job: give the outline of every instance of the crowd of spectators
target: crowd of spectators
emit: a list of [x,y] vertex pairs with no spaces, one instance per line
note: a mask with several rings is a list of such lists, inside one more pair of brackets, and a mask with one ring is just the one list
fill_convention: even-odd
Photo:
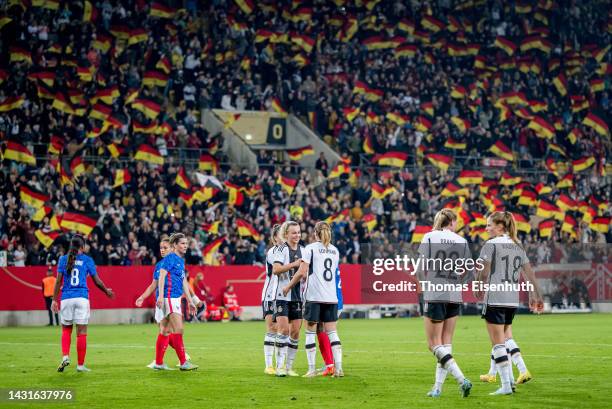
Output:
[[[0,114],[1,141],[18,140],[38,157],[36,168],[4,159],[0,173],[0,249],[7,250],[10,265],[48,264],[65,251],[66,235],[45,249],[34,231],[53,232],[52,217],[71,210],[95,215],[97,223],[89,239],[90,252],[97,264],[122,265],[150,264],[157,261],[159,236],[179,230],[189,234],[188,264],[261,264],[271,225],[290,219],[301,221],[304,242],[309,240],[315,220],[334,219],[335,242],[346,262],[358,262],[363,242],[382,246],[411,241],[416,226],[431,224],[432,215],[449,201],[440,194],[461,168],[480,169],[496,181],[511,168],[483,169],[482,158],[493,156],[488,147],[501,140],[518,156],[514,165],[532,186],[542,183],[553,188],[546,198],[554,203],[562,192],[577,202],[598,200],[597,216],[608,216],[609,184],[605,166],[610,149],[609,136],[582,121],[589,112],[609,122],[610,24],[605,2],[540,2],[526,11],[519,2],[385,1],[256,2],[251,13],[243,1],[178,2],[161,3],[108,1],[60,1],[58,6],[26,6],[10,1],[4,5],[2,21],[0,106],[12,97],[21,100],[18,106]],[[252,174],[230,165],[220,148],[224,142],[203,130],[202,109],[272,110],[274,97],[287,110],[303,119],[352,166],[353,171],[332,179],[330,173],[334,165],[321,156],[315,170],[303,169],[279,155],[259,152],[260,171]],[[223,189],[208,200],[186,203],[175,181],[181,166],[202,153],[214,155],[221,165],[216,178],[244,188],[243,203],[228,204],[230,193]],[[575,236],[562,231],[559,221],[548,241],[608,242],[610,235],[593,230],[577,210]],[[561,189],[554,187],[561,175],[551,172],[547,159],[559,164],[592,157],[596,163],[574,176],[573,187]],[[20,201],[21,185],[49,194],[52,211],[38,223],[31,220],[36,210]],[[535,209],[516,205],[512,186],[498,186],[506,209],[531,216],[534,229],[522,238],[531,244],[541,240]],[[371,163],[373,156],[390,151],[407,154],[406,169],[380,168]],[[398,58],[393,47],[367,47],[373,36],[414,45],[414,57]],[[153,145],[166,160],[162,167],[131,159],[140,145]],[[69,168],[73,157],[90,158],[85,173],[63,184],[57,167]],[[470,212],[485,214],[490,208],[473,186],[461,206]],[[450,173],[430,166],[423,156],[434,151],[454,158]],[[528,125],[535,114],[556,127],[552,138],[544,138]],[[485,68],[476,65],[475,55],[451,56],[448,45],[477,46]],[[545,38],[552,49],[520,51],[522,40],[533,35]],[[239,237],[236,219],[247,220],[263,237]],[[299,182],[290,196],[277,181],[280,175],[292,174]],[[499,103],[501,96],[513,92],[523,93],[526,104]],[[128,169],[132,180],[113,189],[114,177],[118,169]],[[513,57],[494,44],[499,36],[517,46]],[[394,190],[382,199],[372,196],[373,183]],[[214,256],[205,253],[206,246],[221,236],[225,239]],[[155,113],[136,108],[135,99],[156,104]],[[563,73],[568,78],[563,96],[553,80]],[[589,108],[578,110],[572,96],[584,97]],[[464,131],[450,121],[453,116],[470,122]],[[101,101],[109,113],[92,115],[93,106]],[[449,138],[467,145],[459,150],[446,147]],[[376,227],[361,222],[368,214],[374,214]],[[49,152],[54,138],[62,143],[57,153]],[[522,70],[525,59],[541,67]],[[461,85],[467,92],[462,98],[452,95]],[[186,166],[193,185],[198,185],[191,166]],[[216,234],[206,227],[217,221],[221,221]],[[356,91],[358,83],[368,84],[369,92]],[[158,74],[152,86],[146,84],[152,71]],[[419,128],[420,118],[427,118],[431,125]],[[433,28],[428,21],[443,21],[443,27]],[[118,154],[111,156],[109,146],[116,146]],[[72,107],[60,104],[66,95]],[[592,85],[601,78],[604,89]],[[398,114],[401,120],[388,118],[389,113]],[[575,129],[576,142],[567,136]]]

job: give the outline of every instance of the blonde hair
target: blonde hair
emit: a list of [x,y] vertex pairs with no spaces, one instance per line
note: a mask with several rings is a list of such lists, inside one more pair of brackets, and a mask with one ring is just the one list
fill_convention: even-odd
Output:
[[453,221],[457,220],[457,215],[450,209],[445,208],[437,212],[434,218],[433,230],[440,230],[451,225]]
[[287,240],[288,231],[291,226],[296,226],[300,227],[298,223],[294,221],[286,221],[281,225],[280,230],[280,236],[283,241]]
[[489,217],[492,223],[501,225],[515,243],[519,245],[521,244],[518,238],[516,224],[513,216],[511,212],[503,211],[504,212],[498,211],[492,213]]
[[181,233],[175,233],[171,234],[168,240],[172,246],[174,246],[179,243],[180,240],[186,238],[185,234]]
[[323,245],[327,248],[331,242],[331,228],[328,222],[320,221],[316,223],[314,230],[316,237],[321,241]]
[[270,240],[270,244],[271,246],[275,246],[277,244],[276,241],[276,236],[278,235],[281,228],[281,225],[279,224],[274,224],[271,230]]

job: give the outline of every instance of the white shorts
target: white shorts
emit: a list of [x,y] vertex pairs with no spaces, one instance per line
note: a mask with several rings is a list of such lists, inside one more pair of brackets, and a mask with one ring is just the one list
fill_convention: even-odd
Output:
[[76,298],[61,300],[60,316],[62,325],[70,325],[74,324],[81,325],[87,325],[90,317],[90,304],[88,299],[80,297]]
[[160,322],[170,314],[173,313],[177,313],[182,315],[181,304],[181,297],[176,298],[164,298],[164,304],[162,309],[155,307],[155,318],[156,322]]

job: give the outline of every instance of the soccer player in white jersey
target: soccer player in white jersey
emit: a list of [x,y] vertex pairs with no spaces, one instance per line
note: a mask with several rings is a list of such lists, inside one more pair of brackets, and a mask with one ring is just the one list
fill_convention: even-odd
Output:
[[283,294],[288,294],[292,289],[302,278],[306,279],[304,294],[305,303],[304,312],[304,319],[307,323],[305,346],[308,364],[308,371],[303,377],[312,377],[317,376],[315,365],[316,357],[316,331],[318,322],[322,322],[331,344],[334,361],[334,377],[343,377],[342,358],[342,347],[337,332],[336,322],[338,318],[338,306],[337,287],[335,276],[339,262],[339,251],[331,242],[331,228],[327,222],[318,222],[315,226],[314,232],[316,241],[306,246],[302,254],[301,266],[288,285],[283,288]]
[[273,272],[277,277],[274,295],[274,315],[277,325],[277,336],[276,375],[281,377],[288,376],[299,376],[293,369],[293,364],[298,348],[299,336],[302,320],[302,302],[300,286],[296,286],[289,294],[283,294],[282,290],[292,279],[300,266],[303,247],[299,245],[301,233],[299,224],[293,221],[286,221],[281,227],[281,239],[285,241],[274,254]]
[[[484,265],[477,278],[478,281],[494,285],[518,284],[522,272],[526,281],[533,286],[529,294],[529,303],[531,310],[540,313],[543,307],[541,293],[535,275],[527,257],[526,253],[518,239],[516,225],[512,214],[508,212],[494,212],[487,219],[486,230],[491,238],[483,246],[480,256]],[[512,339],[506,339],[506,330],[512,325],[513,319],[519,304],[519,289],[513,290],[478,291],[475,295],[480,299],[484,298],[484,305],[482,316],[487,321],[487,329],[493,346],[492,355],[501,379],[502,386],[490,395],[508,395],[513,393],[512,367],[509,358],[508,350],[512,351],[519,348]]]
[[265,373],[271,375],[276,375],[276,370],[273,364],[273,359],[277,333],[277,326],[273,319],[274,312],[273,308],[274,294],[277,282],[277,276],[272,273],[275,253],[280,245],[283,244],[279,234],[281,225],[275,224],[272,228],[270,241],[271,247],[268,249],[266,259],[266,276],[264,285],[262,291],[262,304],[263,316],[266,323],[266,332],[264,340]]
[[[463,397],[468,397],[473,384],[463,374],[452,354],[452,339],[462,300],[461,291],[432,291],[425,288],[423,292],[424,302],[424,317],[425,331],[429,347],[437,361],[434,386],[427,395],[431,397],[439,397],[448,372],[458,381],[460,391]],[[465,271],[458,271],[454,269],[445,270],[441,268],[449,258],[455,260],[461,258],[465,260],[470,257],[469,248],[465,239],[455,233],[457,218],[456,214],[450,209],[443,209],[436,214],[432,231],[425,234],[418,250],[422,260],[429,260],[418,273],[420,280],[434,284],[461,284],[466,276]]]

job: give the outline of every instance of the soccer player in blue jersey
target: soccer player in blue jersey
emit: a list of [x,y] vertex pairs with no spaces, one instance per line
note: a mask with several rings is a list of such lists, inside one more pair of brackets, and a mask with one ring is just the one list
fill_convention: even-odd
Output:
[[167,318],[168,325],[158,336],[156,344],[156,362],[153,368],[159,370],[165,370],[169,369],[163,362],[164,355],[169,343],[169,333],[174,333],[174,342],[181,370],[186,371],[194,370],[199,367],[186,360],[183,338],[183,322],[181,308],[181,298],[184,293],[188,301],[188,312],[191,316],[197,308],[190,297],[189,286],[185,276],[185,268],[184,257],[188,246],[186,236],[181,233],[174,233],[169,239],[172,250],[161,262],[159,268],[158,293],[156,307],[156,320],[160,322]]
[[[96,271],[93,259],[84,253],[85,241],[81,236],[75,235],[70,242],[68,254],[60,257],[57,270],[57,278],[54,290],[53,299],[51,307],[54,312],[60,312],[60,318],[62,326],[62,337],[61,341],[63,358],[57,369],[58,372],[63,372],[65,367],[71,363],[69,357],[73,324],[77,325],[77,353],[78,359],[77,372],[87,372],[91,371],[84,364],[86,352],[87,327],[90,314],[90,306],[88,297],[87,276],[90,275],[97,287],[101,290],[110,298],[114,297],[113,291],[105,286]],[[61,310],[58,305],[60,287],[62,288],[61,303]]]

